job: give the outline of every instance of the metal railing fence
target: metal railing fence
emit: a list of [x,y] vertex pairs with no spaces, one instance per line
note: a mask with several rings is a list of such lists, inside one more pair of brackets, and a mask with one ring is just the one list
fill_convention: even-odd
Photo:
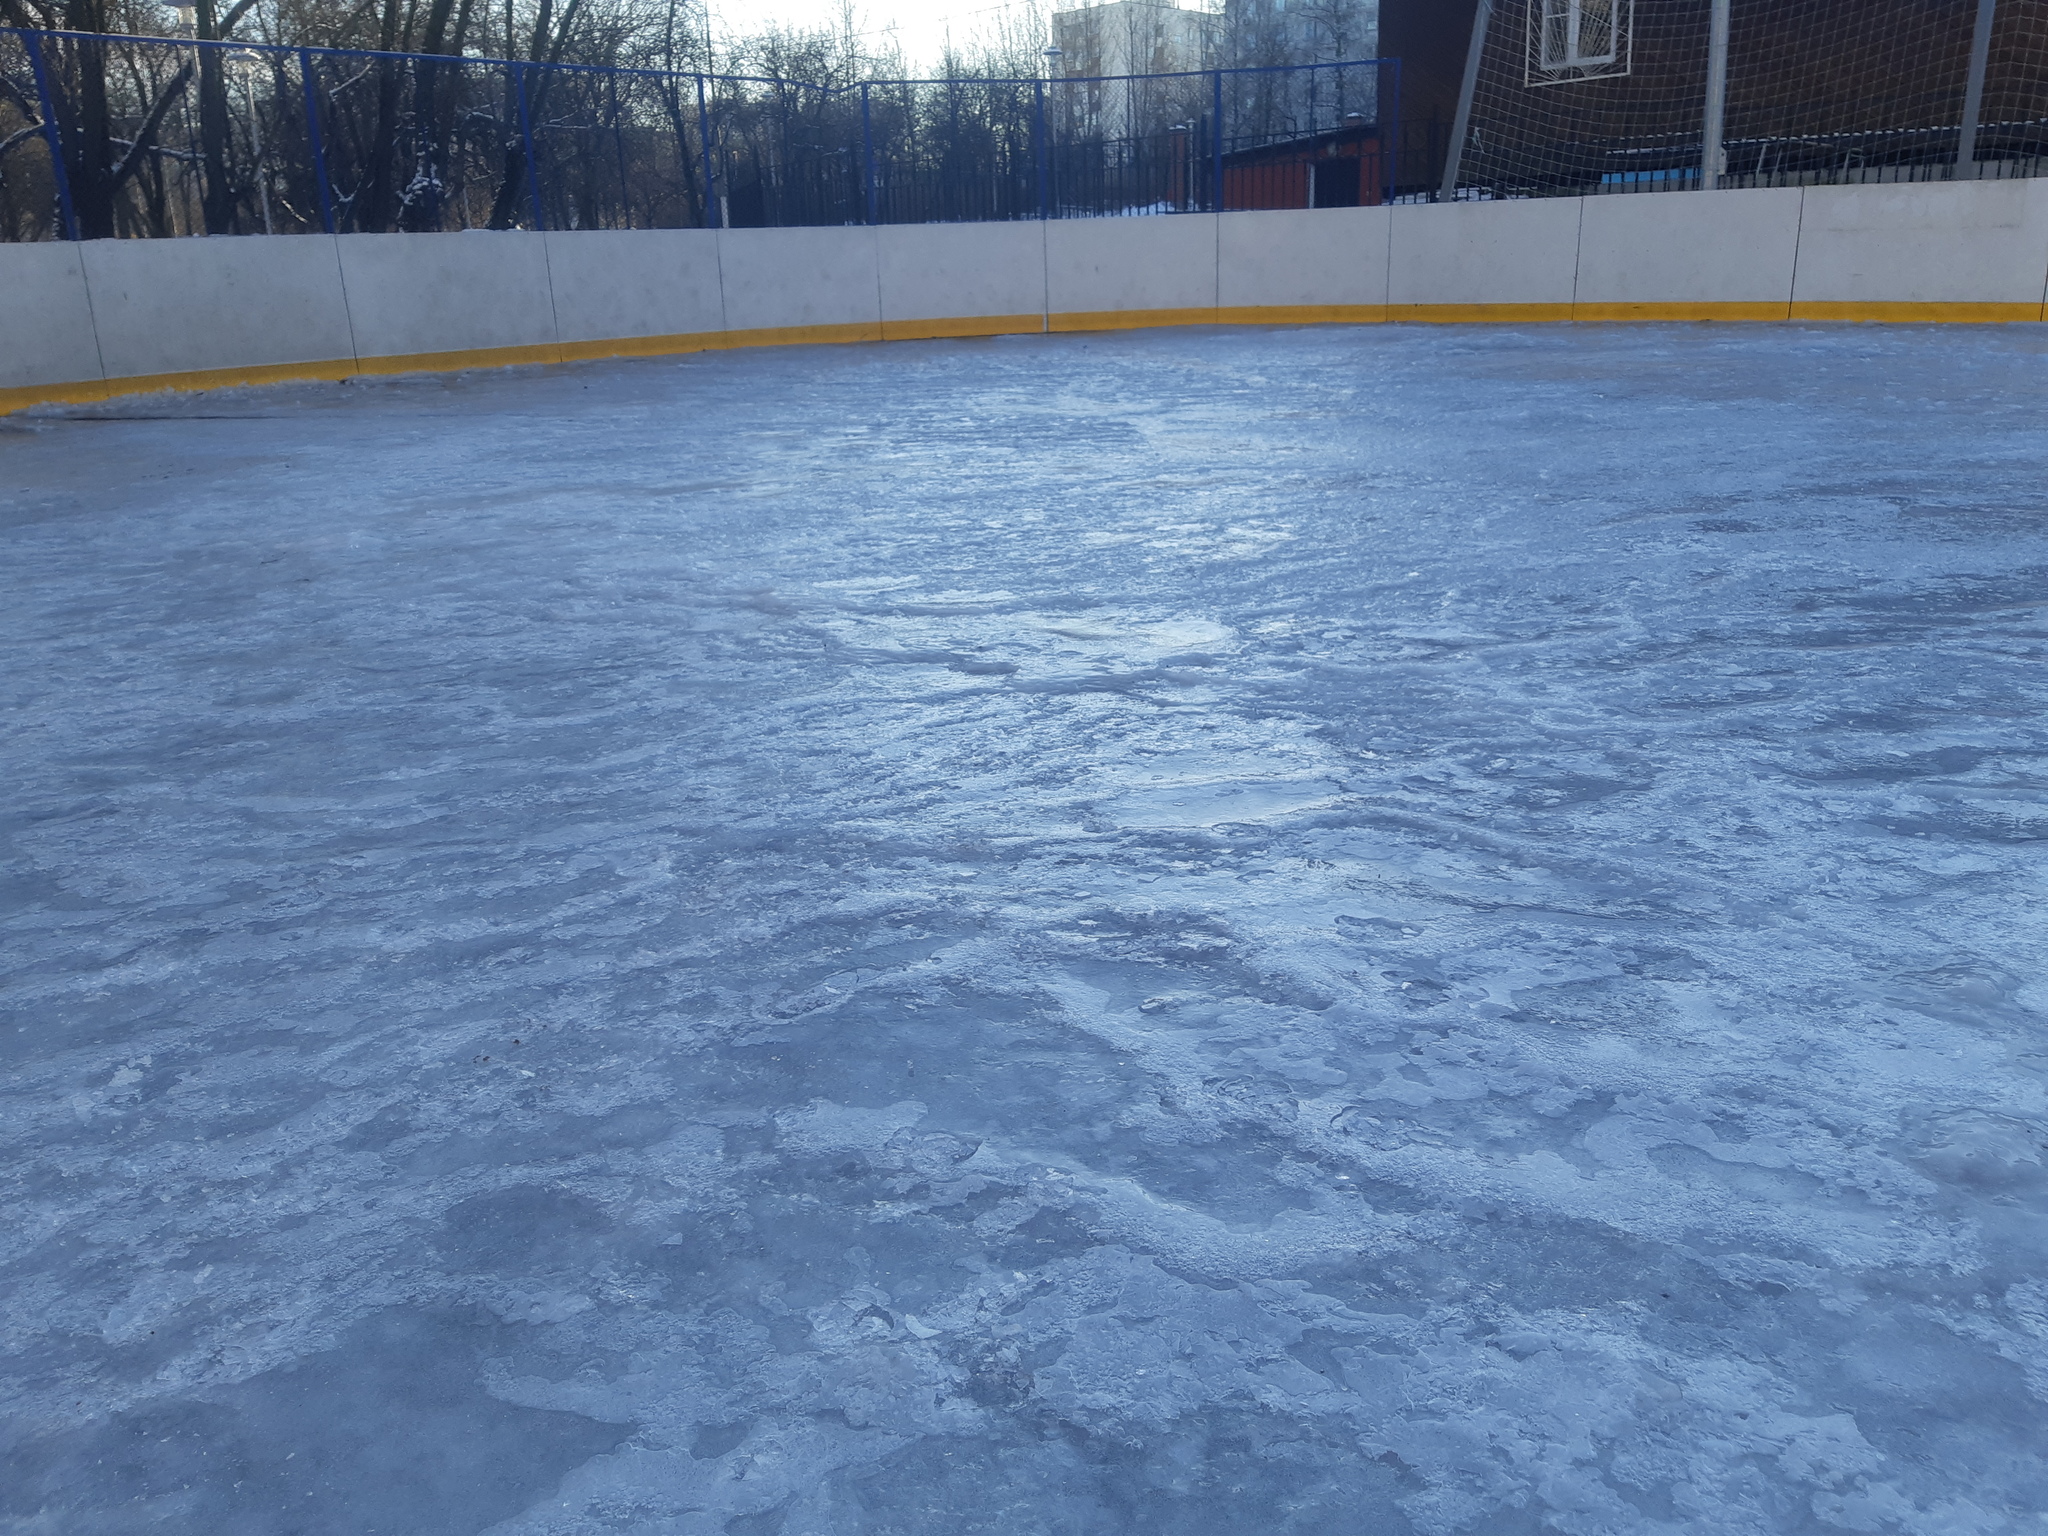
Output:
[[1401,193],[1397,61],[1381,60],[1124,77],[876,81],[835,88],[761,76],[0,28],[0,240],[34,240],[265,233],[744,227],[1091,217],[1382,202]]

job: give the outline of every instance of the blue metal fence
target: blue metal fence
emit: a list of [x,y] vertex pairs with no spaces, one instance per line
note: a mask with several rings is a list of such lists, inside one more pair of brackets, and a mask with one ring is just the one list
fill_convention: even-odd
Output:
[[308,47],[0,29],[0,239],[148,237],[200,234],[498,229],[747,227],[1089,217],[1383,202],[1428,179],[1424,165],[1405,177],[1398,125],[1399,61],[1380,60],[1119,77],[871,81],[837,88],[769,77]]

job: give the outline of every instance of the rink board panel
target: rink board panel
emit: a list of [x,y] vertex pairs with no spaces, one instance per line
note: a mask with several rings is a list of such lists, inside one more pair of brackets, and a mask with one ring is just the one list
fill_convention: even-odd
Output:
[[716,231],[518,232],[17,244],[0,248],[0,410],[88,402],[119,394],[781,346],[1231,324],[1782,322],[2009,323],[2048,319],[2048,179],[1605,197],[1518,202],[990,224]]

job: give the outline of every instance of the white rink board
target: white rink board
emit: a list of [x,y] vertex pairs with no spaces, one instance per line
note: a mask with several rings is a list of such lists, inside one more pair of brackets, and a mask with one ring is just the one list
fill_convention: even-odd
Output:
[[1795,303],[1917,302],[2040,305],[2048,288],[2048,178],[1940,184],[1810,188],[1804,195]]
[[878,334],[881,317],[880,289],[875,230],[861,227],[725,231],[718,236],[727,328],[735,332],[828,327],[874,327]]
[[1568,307],[1573,303],[1582,199],[1550,199],[1515,202],[1432,205],[1398,210],[1392,225],[1387,303],[1391,306],[1535,305]]
[[388,234],[339,236],[342,271],[360,359],[546,345],[557,341],[544,236],[527,232],[471,232],[434,236]]
[[1050,315],[1088,315],[1130,311],[1213,310],[1217,303],[1216,250],[1218,214],[1047,221],[1045,247],[1047,308]]
[[52,242],[0,247],[0,351],[0,392],[104,377],[80,243]]
[[2048,293],[2048,179],[1640,195],[1444,205],[871,228],[313,236],[0,246],[0,409],[35,403],[44,387],[174,388],[277,377],[300,364],[375,372],[554,360],[560,356],[719,345],[1199,323],[1400,320],[1507,321],[1673,319],[2040,320]]
[[702,334],[725,329],[717,234],[707,231],[549,232],[546,236],[550,289],[559,339],[570,341]]
[[1678,302],[1790,305],[1799,252],[1802,191],[1793,189],[1733,190],[1708,196],[1670,193],[1607,196],[1584,199],[1576,262],[1574,304],[1634,305]]
[[1224,310],[1254,307],[1369,308],[1387,303],[1390,226],[1402,209],[1374,208],[1228,213],[1219,216],[1217,305]]
[[334,240],[319,236],[250,236],[152,241],[93,241],[80,243],[104,367],[111,378],[355,358],[349,306],[344,302]]
[[876,231],[882,321],[891,322],[1043,315],[1046,310],[1046,224],[1035,221],[880,227]]

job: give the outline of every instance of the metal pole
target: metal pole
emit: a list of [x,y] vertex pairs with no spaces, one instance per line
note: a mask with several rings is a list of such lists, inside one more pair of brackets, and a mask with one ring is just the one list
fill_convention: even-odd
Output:
[[60,133],[38,36],[24,31],[22,35],[26,47],[37,92],[43,131],[51,154],[60,215],[65,239],[76,242],[81,239],[64,160]]
[[1047,122],[1044,84],[1043,80],[1034,80],[1034,143],[1038,218],[1042,221],[1049,217]]
[[525,174],[528,184],[530,207],[535,232],[545,230],[538,179],[538,168],[535,154],[528,95],[526,87],[526,66],[521,63],[513,63],[514,79],[523,149]]
[[322,218],[323,231],[330,235],[336,232],[331,189],[319,120],[313,58],[309,50],[303,48],[298,51],[301,70],[303,95],[308,125],[309,143]]
[[1212,73],[1212,211],[1224,211],[1224,187],[1223,164],[1224,159],[1223,86],[1223,72],[1219,69]]
[[263,164],[264,152],[260,131],[260,120],[253,94],[252,64],[246,59],[240,59],[242,78],[245,90],[245,104],[249,114],[251,139],[256,163],[255,168],[266,236],[275,233],[269,196],[267,172]]
[[1700,185],[1703,190],[1717,189],[1723,172],[1726,90],[1730,22],[1730,0],[1712,0],[1711,10]]
[[702,153],[704,180],[704,202],[703,215],[705,228],[721,228],[723,222],[717,212],[719,205],[715,199],[714,176],[714,160],[707,102],[705,77],[699,73],[696,77],[699,113],[700,141]]
[[623,134],[623,118],[617,95],[617,70],[607,70],[606,74],[610,108],[621,182],[622,210],[625,229],[632,229],[632,204],[626,152]]
[[1438,197],[1443,201],[1454,201],[1475,97],[1477,83],[1493,10],[1493,0],[1477,0],[1459,97],[1447,152],[1444,176]]
[[1976,144],[1981,118],[1983,91],[1987,72],[1990,41],[1997,0],[1979,0],[1975,22],[1956,165],[1958,172],[1967,175],[1973,174],[1976,158]]
[[1394,200],[1399,180],[1398,176],[1400,137],[1401,59],[1392,60],[1392,91],[1393,109],[1391,114],[1381,114],[1382,122],[1387,125],[1381,133],[1382,151],[1385,160],[1386,180],[1385,201],[1390,205]]
[[876,163],[872,127],[869,84],[863,83],[861,87],[861,108],[864,161],[864,180],[867,224],[872,225],[878,224],[878,191],[876,181]]

